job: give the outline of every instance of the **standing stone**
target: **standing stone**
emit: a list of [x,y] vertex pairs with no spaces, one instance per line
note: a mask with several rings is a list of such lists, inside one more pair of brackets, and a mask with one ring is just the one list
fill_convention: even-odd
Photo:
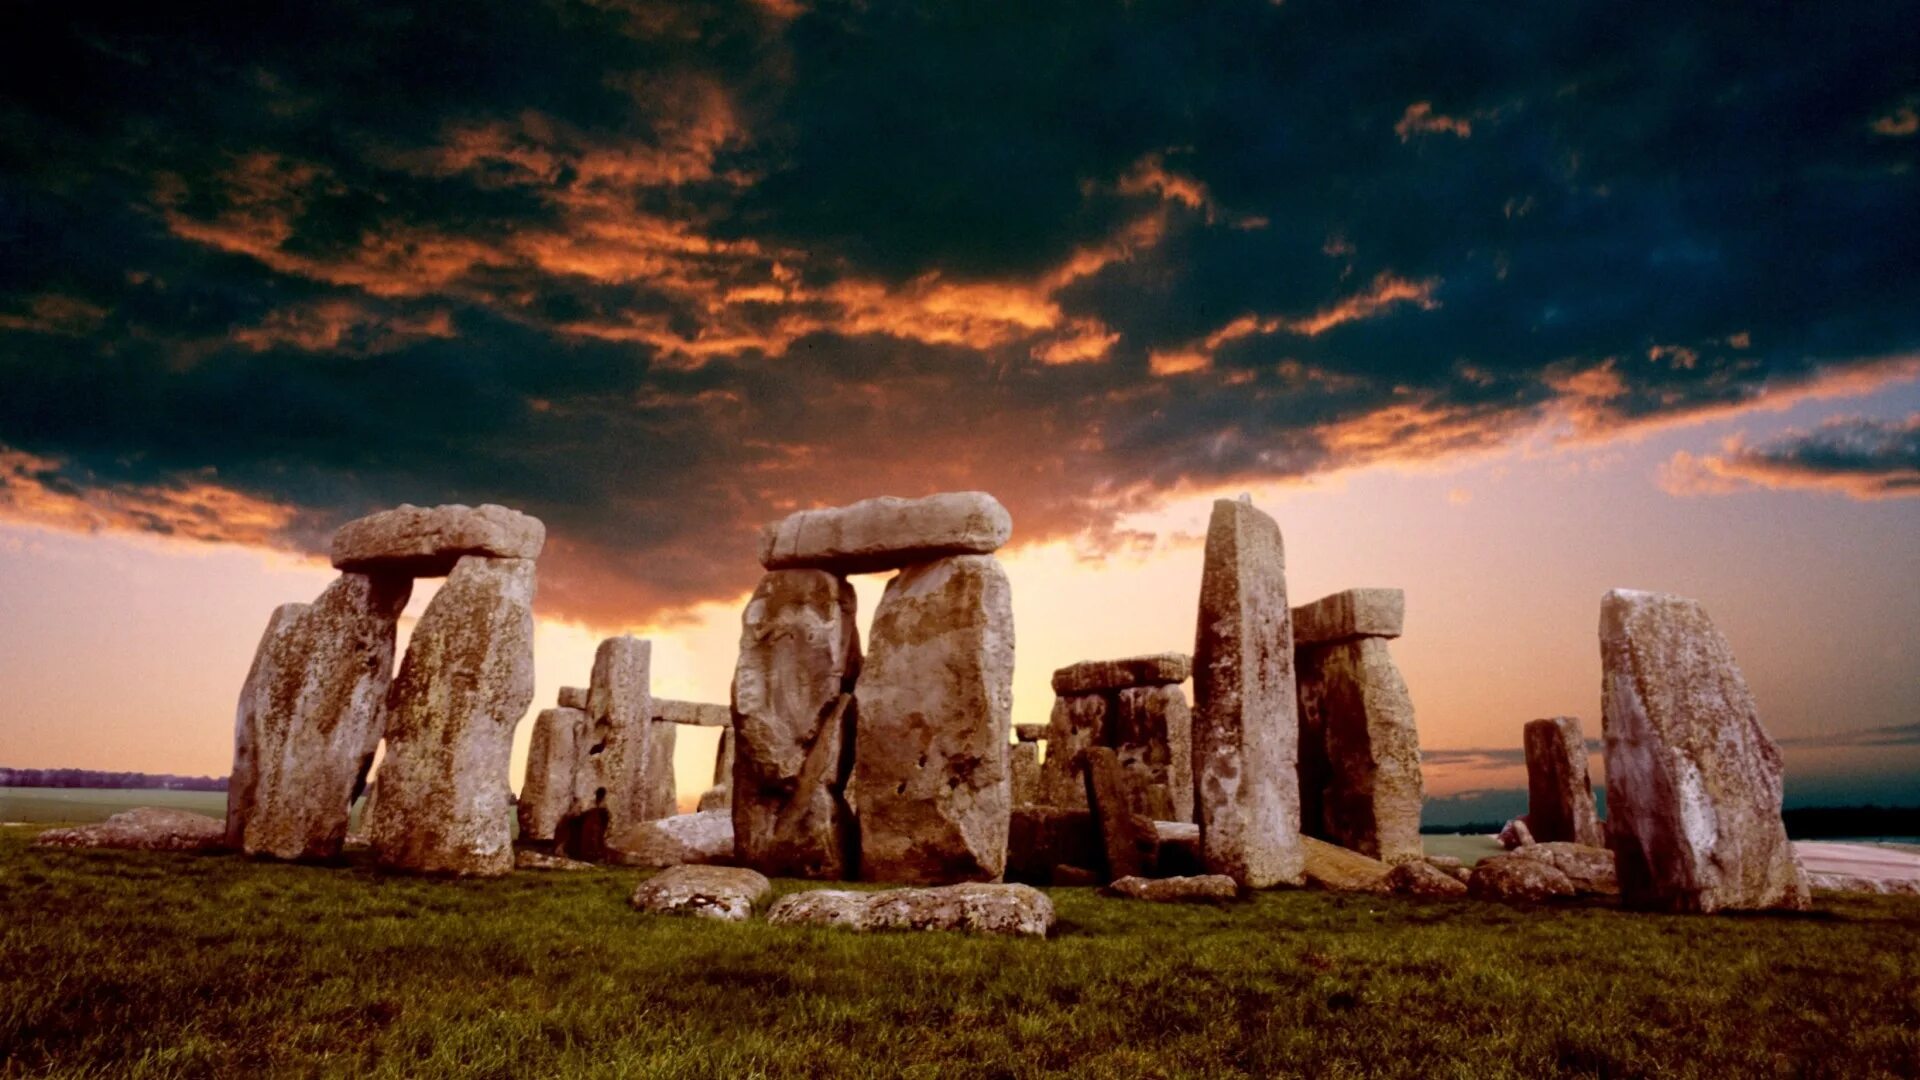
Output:
[[1038,801],[1040,785],[1040,766],[1038,744],[1031,742],[1019,742],[1009,749],[1010,772],[1012,788],[1012,805],[1016,808],[1035,805]]
[[1011,516],[992,495],[982,492],[949,492],[910,500],[885,495],[843,507],[800,511],[764,529],[759,557],[766,570],[825,569],[841,575],[903,568],[954,555],[990,554],[1011,537]]
[[1100,832],[1108,881],[1143,875],[1148,868],[1158,838],[1144,833],[1143,826],[1150,829],[1149,819],[1136,817],[1128,791],[1130,777],[1112,748],[1095,746],[1083,754],[1085,781],[1090,805]]
[[1217,500],[1214,505],[1206,545],[1193,664],[1196,702],[1192,722],[1195,816],[1202,831],[1202,853],[1208,872],[1226,874],[1250,889],[1301,881],[1304,865],[1300,834],[1297,752],[1298,727],[1290,612],[1286,597],[1283,544],[1277,523],[1246,501]]
[[1614,589],[1603,600],[1600,629],[1603,670],[1603,716],[1609,822],[1623,904],[1633,908],[1706,912],[1728,909],[1807,908],[1809,892],[1781,819],[1783,768],[1779,752],[1760,723],[1755,704],[1728,645],[1699,603],[1675,596]]
[[576,857],[599,858],[599,839],[619,832],[639,822],[671,815],[672,811],[659,812],[658,800],[651,787],[658,777],[651,772],[656,737],[651,696],[651,642],[628,635],[604,639],[597,648],[588,691],[588,712],[593,725],[589,746],[576,778],[573,827],[580,837]]
[[1009,582],[998,561],[989,555],[961,555],[908,567],[891,580],[873,617],[869,657],[857,683],[858,751],[847,793],[859,830],[861,875],[865,880],[933,884],[997,879],[1006,861],[1011,796],[1008,757],[1014,657],[1014,631]]
[[740,653],[732,686],[733,759],[731,808],[740,863],[771,875],[834,880],[850,877],[854,869],[851,815],[844,798],[853,716],[851,689],[861,663],[855,591],[844,579],[819,570],[778,570],[764,575],[743,613]]
[[1606,840],[1597,818],[1589,773],[1587,747],[1578,717],[1567,716],[1530,721],[1524,727],[1524,743],[1528,780],[1529,806],[1526,817],[1533,839],[1542,843],[1562,841],[1603,848]]
[[347,572],[330,584],[313,604],[285,605],[275,611],[242,691],[236,715],[236,751],[229,789],[227,827],[229,843],[244,853],[286,859],[327,859],[340,855],[353,799],[359,794],[385,726],[386,698],[393,673],[397,620],[411,593],[410,579]]
[[1107,742],[1117,753],[1120,764],[1130,777],[1129,790],[1134,799],[1133,812],[1155,820],[1188,822],[1193,820],[1191,713],[1183,689],[1177,685],[1128,687],[1117,691],[1109,721]]
[[462,557],[415,627],[407,653],[390,691],[386,754],[380,772],[380,807],[373,823],[372,843],[379,865],[395,869],[483,876],[508,874],[513,869],[509,765],[514,729],[534,698],[533,637],[534,560]]
[[638,803],[641,820],[655,820],[678,815],[678,798],[674,759],[677,740],[677,724],[657,721],[649,721],[645,771],[642,781],[642,797]]
[[1040,800],[1045,805],[1082,809],[1087,808],[1085,788],[1081,778],[1080,755],[1087,749],[1103,743],[1109,709],[1108,700],[1096,694],[1056,697],[1051,715],[1042,770]]
[[520,841],[537,844],[550,844],[560,837],[562,828],[574,812],[575,776],[591,742],[592,722],[586,711],[564,707],[543,710],[537,717],[530,742],[525,776],[517,805]]
[[716,762],[712,785],[701,795],[697,808],[698,812],[715,811],[727,811],[730,818],[732,802],[732,780],[735,757],[733,729],[729,726],[722,730],[716,754]]

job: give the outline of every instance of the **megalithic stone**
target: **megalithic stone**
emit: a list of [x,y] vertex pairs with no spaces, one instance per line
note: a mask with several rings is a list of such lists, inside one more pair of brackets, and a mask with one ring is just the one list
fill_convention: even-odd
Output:
[[1079,759],[1085,750],[1103,743],[1111,706],[1106,698],[1096,693],[1056,697],[1050,719],[1040,785],[1040,803],[1045,805],[1086,810],[1086,794]]
[[1093,747],[1082,753],[1081,759],[1089,803],[1101,835],[1108,882],[1147,873],[1149,856],[1155,841],[1154,836],[1144,835],[1139,825],[1149,819],[1136,815],[1133,808],[1137,801],[1128,791],[1130,777],[1115,751],[1109,747]]
[[576,777],[570,824],[564,829],[563,845],[574,857],[596,859],[602,855],[604,837],[621,833],[641,821],[654,819],[657,800],[650,787],[657,778],[649,772],[654,741],[651,693],[651,642],[629,635],[606,638],[597,647],[587,695],[587,711],[593,726]]
[[1202,858],[1208,872],[1225,874],[1251,889],[1302,881],[1305,860],[1300,835],[1297,753],[1298,726],[1291,619],[1286,594],[1283,543],[1277,523],[1246,501],[1218,500],[1214,504],[1206,545],[1193,664],[1196,696],[1192,727],[1195,816],[1201,828]]
[[532,603],[536,584],[534,560],[462,556],[416,626],[390,693],[385,755],[380,772],[379,811],[373,822],[372,843],[378,864],[394,869],[479,876],[505,875],[513,870],[511,790],[508,773],[514,730],[534,698]]
[[677,781],[674,766],[678,724],[668,721],[650,720],[647,726],[648,743],[639,812],[641,820],[655,820],[678,815]]
[[890,581],[873,617],[869,654],[856,687],[858,717],[855,762],[847,796],[857,818],[862,879],[913,884],[937,884],[998,879],[1005,867],[1011,795],[1008,759],[1014,654],[1014,629],[1008,580],[998,561],[990,555],[961,555],[908,567]]
[[1010,750],[1011,804],[1016,808],[1035,805],[1039,798],[1040,777],[1039,746],[1034,742],[1018,742]]
[[312,604],[286,605],[276,610],[259,647],[236,712],[236,753],[228,802],[228,840],[243,853],[286,859],[329,859],[341,854],[352,801],[363,783],[385,726],[387,694],[393,673],[397,620],[411,593],[410,578],[347,573],[334,580]]
[[520,841],[538,844],[553,844],[574,810],[575,778],[591,743],[592,721],[583,709],[561,707],[543,710],[536,719],[531,738],[524,780],[517,804]]
[[716,762],[712,785],[702,794],[697,807],[698,811],[728,811],[730,821],[732,801],[732,778],[735,756],[733,731],[730,725],[722,730],[716,754]]
[[1783,765],[1777,749],[1760,723],[1755,704],[1728,645],[1698,602],[1674,596],[1615,589],[1604,597],[1600,624],[1608,819],[1623,905],[1633,908],[1703,912],[1731,909],[1807,908],[1809,890],[1782,823]]
[[861,664],[855,591],[844,579],[821,570],[781,570],[765,573],[743,613],[740,652],[732,687],[732,818],[739,862],[767,874],[833,880],[849,877],[853,870],[852,818],[843,796],[848,769],[848,726],[853,714],[841,698],[850,691]]
[[1177,685],[1130,687],[1116,691],[1109,719],[1107,744],[1116,751],[1120,765],[1129,776],[1127,791],[1135,800],[1132,811],[1153,820],[1193,821],[1191,714],[1184,691]]
[[1540,843],[1564,841],[1595,847],[1605,846],[1605,838],[1597,817],[1588,766],[1588,750],[1578,717],[1567,716],[1530,721],[1524,727],[1524,747],[1528,778],[1529,806],[1526,818],[1530,834]]
[[[1368,636],[1297,650],[1302,745],[1300,774],[1303,807],[1318,803],[1319,820],[1302,818],[1304,828],[1339,846],[1391,864],[1420,858],[1423,850],[1419,832],[1423,790],[1418,733],[1411,700],[1384,638]],[[1315,778],[1307,764],[1311,754],[1321,765],[1316,800],[1304,793]],[[1317,737],[1317,746],[1304,745]]]

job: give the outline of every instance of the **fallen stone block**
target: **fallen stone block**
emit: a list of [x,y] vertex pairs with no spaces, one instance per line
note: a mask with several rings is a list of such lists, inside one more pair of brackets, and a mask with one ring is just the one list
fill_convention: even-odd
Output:
[[727,864],[735,861],[735,839],[731,813],[724,811],[702,811],[694,813],[635,823],[624,830],[606,837],[606,860],[620,865],[655,868],[689,865]]
[[1052,676],[1052,687],[1057,695],[1069,696],[1138,687],[1152,687],[1182,683],[1191,676],[1191,659],[1187,654],[1163,653],[1110,660],[1085,661],[1057,669]]
[[1022,884],[965,883],[941,887],[896,889],[871,892],[820,890],[791,894],[776,902],[768,915],[769,922],[781,925],[837,926],[863,931],[888,930],[959,930],[980,933],[1044,937],[1056,919],[1050,900],[1038,890]]
[[1219,902],[1237,899],[1239,894],[1238,884],[1231,878],[1221,874],[1150,879],[1136,876],[1122,878],[1111,883],[1106,889],[1111,895],[1155,902]]
[[771,882],[758,872],[744,868],[682,865],[666,869],[640,883],[630,899],[631,906],[640,911],[661,914],[681,914],[722,921],[744,921],[751,917],[754,906],[771,894]]
[[538,518],[492,504],[471,508],[459,504],[425,508],[407,505],[361,518],[343,525],[332,537],[332,563],[338,569],[356,573],[400,575],[410,577],[444,577],[451,573],[461,558],[472,556],[496,559],[536,559],[544,546],[545,526]]
[[526,849],[519,849],[515,855],[515,869],[526,871],[580,871],[597,869],[596,864]]
[[1505,849],[1510,851],[1533,845],[1535,841],[1526,818],[1522,816],[1508,821],[1496,837],[1497,842]]
[[1476,899],[1527,902],[1539,902],[1553,899],[1574,897],[1578,890],[1567,876],[1549,862],[1514,853],[1489,857],[1476,864],[1467,883],[1469,894]]
[[1301,837],[1304,854],[1304,878],[1307,885],[1331,891],[1376,891],[1392,868],[1386,863],[1311,837]]
[[898,569],[951,556],[990,554],[1006,543],[1012,532],[1011,516],[996,498],[983,492],[953,492],[912,499],[883,496],[836,508],[799,511],[762,531],[759,560],[767,570],[824,569],[841,575]]
[[1426,861],[1414,860],[1395,865],[1381,882],[1381,886],[1385,891],[1401,895],[1432,898],[1448,898],[1468,895],[1468,887],[1465,882],[1447,871]]
[[223,820],[206,815],[170,808],[141,807],[118,813],[98,823],[43,831],[33,840],[36,847],[93,848],[177,852],[211,852],[225,849],[226,826]]
[[1594,894],[1614,894],[1618,892],[1614,853],[1605,848],[1557,841],[1533,844],[1519,848],[1513,854],[1546,862],[1565,874],[1579,892]]

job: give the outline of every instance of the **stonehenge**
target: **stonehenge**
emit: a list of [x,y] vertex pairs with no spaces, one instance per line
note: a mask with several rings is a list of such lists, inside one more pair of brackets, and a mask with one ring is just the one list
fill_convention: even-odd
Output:
[[1562,841],[1604,848],[1605,839],[1595,808],[1589,771],[1587,745],[1577,717],[1564,716],[1527,722],[1524,729],[1524,751],[1528,780],[1528,809],[1525,826],[1532,839],[1542,844]]
[[1301,827],[1308,834],[1389,863],[1418,859],[1423,851],[1419,834],[1423,790],[1418,737],[1411,700],[1386,643],[1402,633],[1404,599],[1401,589],[1349,589],[1292,610],[1299,717],[1299,783]]
[[1623,906],[1681,912],[1808,907],[1809,889],[1781,821],[1783,761],[1759,719],[1753,698],[1726,642],[1699,603],[1678,596],[1614,589],[1603,598],[1600,625],[1608,821]]
[[1167,653],[1082,663],[1057,670],[1051,680],[1057,698],[1047,733],[1047,757],[1041,768],[1039,798],[1051,805],[1078,807],[1087,805],[1079,774],[1080,757],[1097,745],[1113,749],[1133,781],[1128,786],[1134,812],[1158,820],[1192,821],[1193,806],[1191,712],[1181,685],[1191,674],[1191,660],[1185,654]]
[[1227,875],[1249,889],[1300,882],[1304,867],[1297,762],[1299,738],[1291,618],[1286,592],[1283,545],[1278,525],[1244,499],[1215,501],[1206,539],[1193,670],[1195,689],[1192,729],[1195,817],[1201,828],[1202,856],[1208,872]]

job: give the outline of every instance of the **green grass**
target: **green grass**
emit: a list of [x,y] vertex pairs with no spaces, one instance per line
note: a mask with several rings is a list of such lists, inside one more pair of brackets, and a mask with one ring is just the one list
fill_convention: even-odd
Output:
[[0,787],[0,823],[84,823],[102,820],[112,815],[143,806],[174,808],[225,817],[227,793],[151,789],[22,788]]
[[1536,908],[1278,891],[1223,908],[1162,906],[1102,898],[1090,890],[1053,890],[1060,921],[1051,940],[1009,940],[951,934],[866,934],[643,916],[625,906],[639,871],[527,874],[481,883],[382,877],[361,863],[332,868],[254,863],[235,857],[28,849],[31,828],[0,833],[0,1075],[251,1076],[255,1075],[756,1077],[819,1076],[1895,1076],[1920,1074],[1920,901],[1900,898],[1825,899],[1815,917],[1664,917],[1589,907]]

